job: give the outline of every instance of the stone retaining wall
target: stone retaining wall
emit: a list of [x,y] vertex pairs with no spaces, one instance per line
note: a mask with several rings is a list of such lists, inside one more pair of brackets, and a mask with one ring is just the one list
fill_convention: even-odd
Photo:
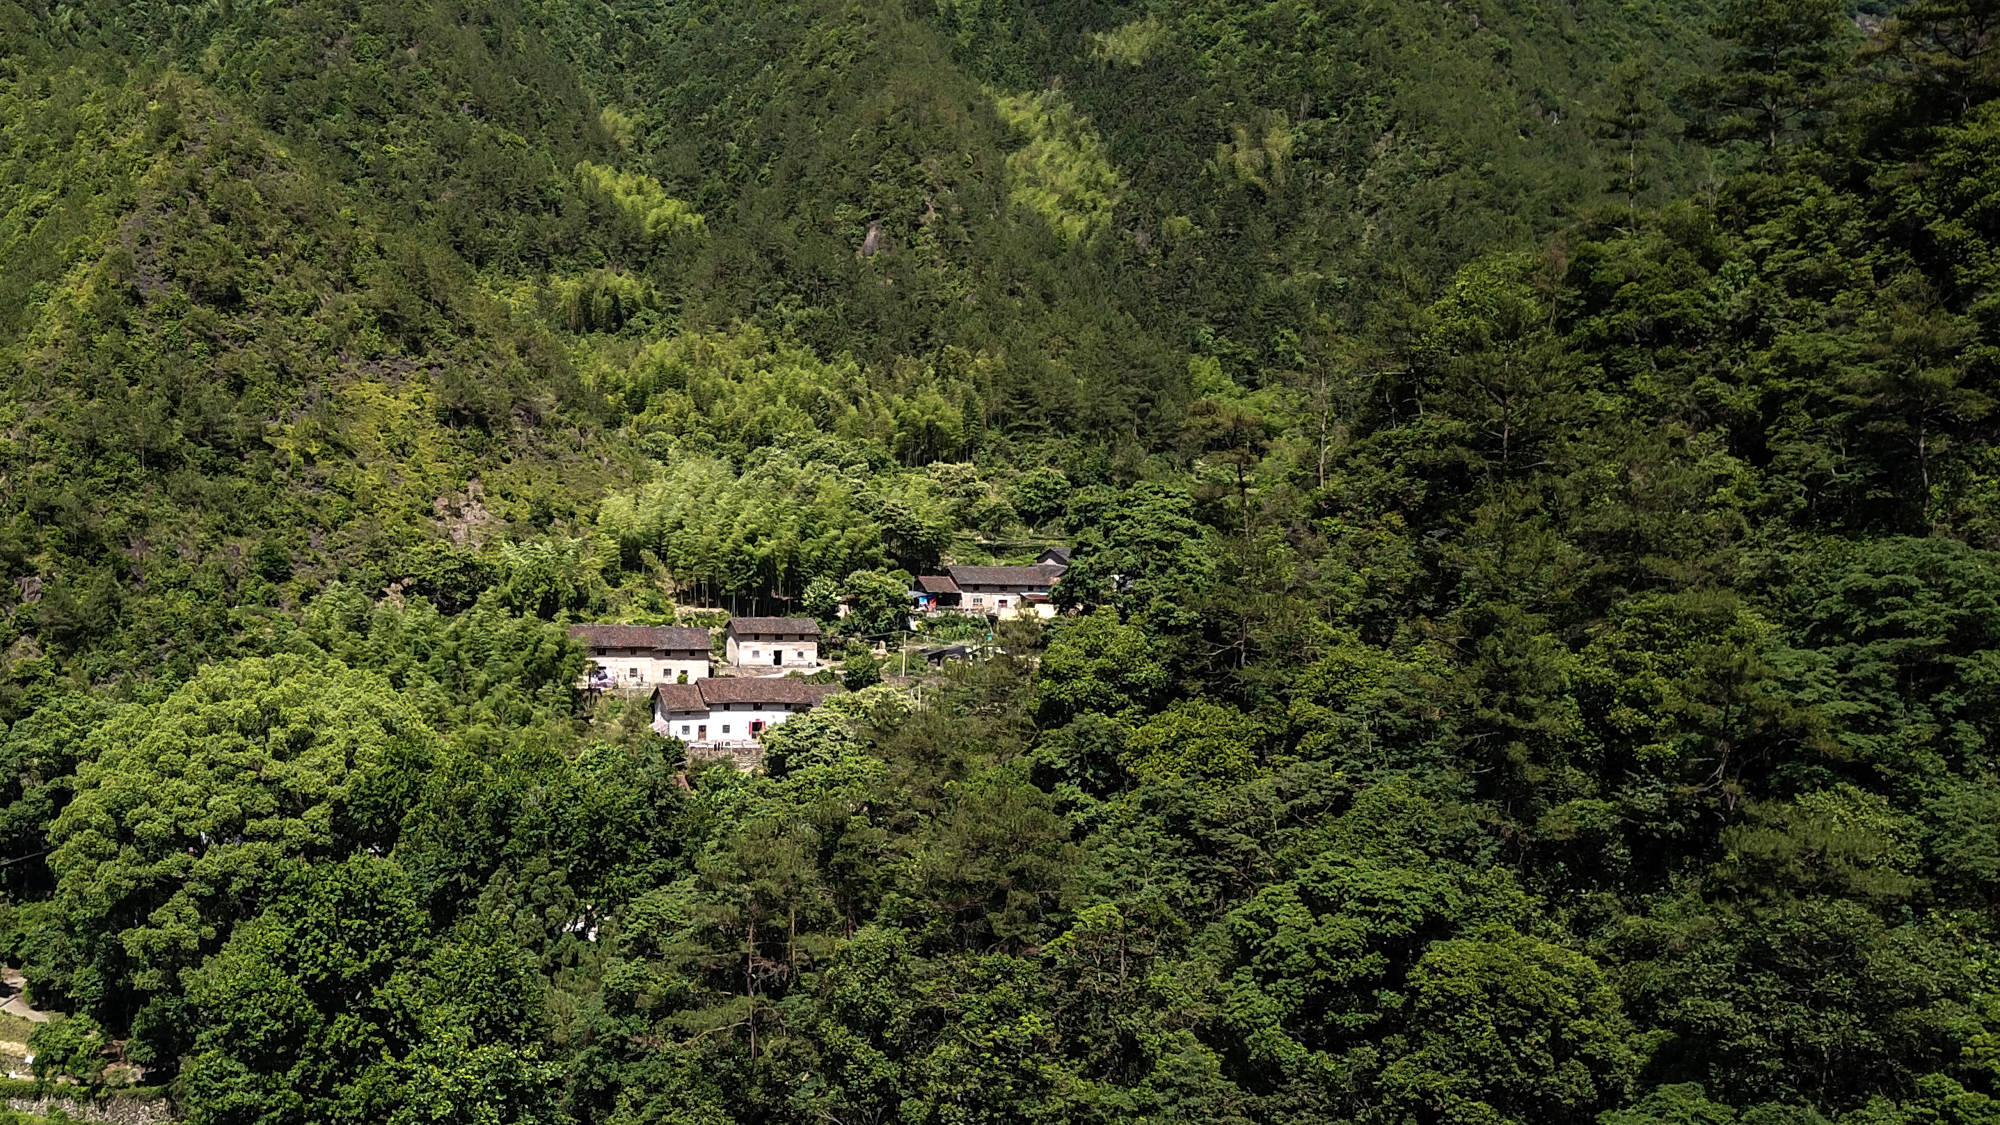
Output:
[[172,1104],[165,1099],[108,1098],[89,1100],[45,1097],[12,1097],[7,1099],[7,1107],[15,1112],[37,1116],[48,1116],[52,1110],[59,1109],[75,1120],[113,1125],[171,1125],[179,1121]]
[[709,761],[729,761],[741,772],[750,773],[761,767],[762,758],[762,746],[756,743],[728,744],[691,744],[685,753],[690,766]]

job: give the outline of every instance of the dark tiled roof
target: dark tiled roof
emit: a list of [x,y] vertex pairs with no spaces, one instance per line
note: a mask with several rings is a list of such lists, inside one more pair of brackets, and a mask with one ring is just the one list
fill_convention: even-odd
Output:
[[704,680],[685,684],[661,684],[655,688],[655,698],[659,709],[663,711],[705,711],[707,707],[699,686]]
[[1041,559],[1054,564],[1067,566],[1071,558],[1071,549],[1064,546],[1052,546],[1042,552]]
[[710,636],[707,630],[698,628],[619,625],[571,625],[568,630],[570,636],[591,649],[630,648],[671,651],[698,650],[706,653],[710,648]]
[[730,620],[729,630],[740,636],[746,634],[792,634],[819,635],[819,626],[814,619],[807,617],[735,617]]
[[782,703],[814,705],[841,690],[838,685],[813,683],[792,677],[763,677],[703,678],[694,685],[676,685],[698,687],[703,701],[708,704],[747,703]]
[[1042,566],[953,566],[945,568],[958,586],[999,586],[1011,588],[1047,587],[1054,583],[1060,573],[1056,569]]
[[951,577],[943,575],[924,575],[917,578],[918,588],[924,592],[937,594],[958,593],[959,589]]

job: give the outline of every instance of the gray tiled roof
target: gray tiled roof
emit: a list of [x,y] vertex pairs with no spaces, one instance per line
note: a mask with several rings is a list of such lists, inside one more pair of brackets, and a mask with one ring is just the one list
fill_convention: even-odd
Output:
[[952,566],[946,568],[954,582],[961,588],[968,586],[999,586],[1011,588],[1039,588],[1051,586],[1059,576],[1059,570],[1041,566]]
[[730,620],[729,630],[739,636],[750,634],[800,634],[816,636],[820,633],[818,623],[810,617],[735,617]]
[[643,649],[665,651],[710,651],[710,635],[707,630],[698,628],[624,625],[571,625],[567,632],[586,647],[594,649]]
[[813,705],[842,690],[838,685],[815,683],[792,677],[710,677],[686,684],[661,684],[655,688],[655,696],[665,711],[701,711],[715,705],[735,703]]

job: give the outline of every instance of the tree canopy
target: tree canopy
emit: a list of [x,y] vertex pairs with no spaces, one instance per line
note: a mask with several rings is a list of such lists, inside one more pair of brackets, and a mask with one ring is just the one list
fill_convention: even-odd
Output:
[[[187,5],[0,0],[0,954],[53,1019],[26,1043],[44,1093],[90,1097],[137,1078],[191,1123],[1178,1122],[1393,1125],[1975,1125],[2000,1121],[2000,154],[2000,15],[1975,0],[1167,3],[231,0]],[[720,627],[730,614],[817,618],[830,700],[768,729],[747,771],[656,732],[644,698],[586,692],[575,623]],[[910,591],[945,566],[1020,566],[1066,556],[1045,620],[911,612]]]

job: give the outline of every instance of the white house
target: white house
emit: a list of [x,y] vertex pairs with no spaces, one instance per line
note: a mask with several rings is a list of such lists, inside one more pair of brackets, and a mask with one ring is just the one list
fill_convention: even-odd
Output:
[[731,619],[725,633],[726,656],[729,663],[741,667],[815,668],[819,662],[818,644],[821,630],[813,619],[804,617],[736,617]]
[[585,688],[637,691],[662,683],[697,680],[710,676],[710,633],[702,628],[614,625],[570,625],[568,633],[584,647],[593,667],[586,675]]
[[653,727],[658,733],[698,748],[730,748],[754,746],[767,729],[811,708],[840,690],[837,685],[811,683],[795,678],[778,677],[746,678],[707,678],[688,684],[661,684],[655,689]]
[[946,568],[951,583],[958,592],[959,606],[964,612],[1002,619],[1031,616],[1049,618],[1055,616],[1055,608],[1050,599],[1051,591],[1065,568],[1059,565],[1040,564],[1032,566],[951,566]]

